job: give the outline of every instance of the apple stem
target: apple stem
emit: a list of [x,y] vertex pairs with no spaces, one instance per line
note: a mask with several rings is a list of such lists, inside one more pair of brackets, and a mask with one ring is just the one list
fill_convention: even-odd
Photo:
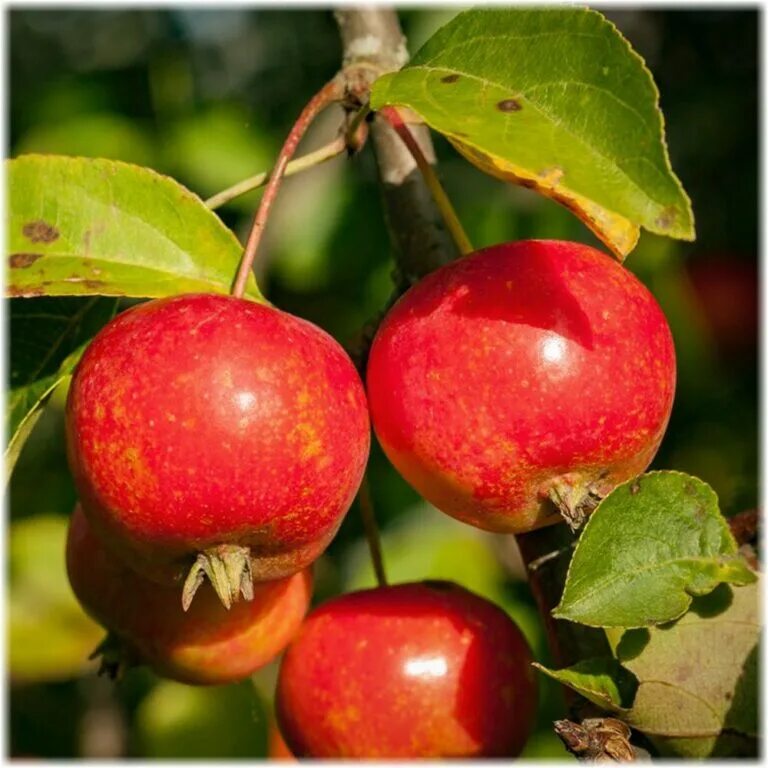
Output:
[[370,555],[378,586],[388,586],[384,565],[379,531],[375,516],[367,471],[360,486],[358,497],[362,519],[369,548]]
[[443,217],[447,227],[461,255],[467,255],[473,252],[474,248],[461,224],[454,208],[437,176],[436,172],[423,153],[417,141],[395,107],[383,107],[378,113],[388,122],[405,144],[412,155]]
[[269,179],[255,216],[239,267],[231,294],[238,298],[243,298],[248,278],[251,272],[256,254],[270,211],[288,164],[305,132],[316,117],[331,103],[342,100],[344,96],[344,84],[341,78],[335,77],[316,93],[303,109],[290,131],[281,149],[275,164],[269,174]]
[[[286,166],[284,174],[286,177],[303,172],[336,157],[344,152],[347,148],[347,139],[342,135],[327,144],[290,162]],[[270,177],[270,172],[265,171],[245,179],[205,200],[205,204],[209,209],[214,210],[238,197],[265,185]]]

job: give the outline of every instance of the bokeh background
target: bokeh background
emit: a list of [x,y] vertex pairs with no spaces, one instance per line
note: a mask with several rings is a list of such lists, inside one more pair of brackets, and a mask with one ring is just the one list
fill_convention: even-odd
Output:
[[[337,71],[341,49],[329,10],[177,10],[10,10],[9,15],[9,156],[35,152],[108,157],[146,165],[173,176],[204,198],[269,166],[285,134],[308,97]],[[653,467],[678,469],[700,476],[715,488],[727,516],[757,505],[757,245],[758,179],[757,10],[606,10],[646,60],[659,86],[673,166],[693,200],[699,238],[693,245],[645,235],[627,263],[653,291],[670,319],[678,353],[678,387],[672,422]],[[144,669],[132,671],[117,685],[95,675],[96,664],[85,659],[103,634],[80,610],[67,584],[63,553],[66,524],[76,497],[65,463],[62,416],[65,392],[57,391],[21,456],[9,492],[8,706],[10,754],[17,757],[255,757],[267,755],[275,664],[241,685],[202,690],[160,680]],[[261,288],[276,305],[319,324],[345,344],[385,304],[391,292],[393,263],[370,149],[350,161],[344,157],[284,183],[261,255]],[[445,517],[418,498],[374,446],[370,477],[391,581],[448,576],[501,604],[520,624],[540,661],[549,661],[542,630],[511,538],[487,535]],[[533,193],[485,177],[436,138],[441,175],[475,246],[531,236],[596,241],[568,211]],[[317,569],[316,600],[374,582],[355,506]],[[525,756],[566,757],[549,725],[565,713],[558,686],[541,677],[540,721]],[[457,10],[408,10],[400,14],[412,52]],[[243,238],[259,196],[253,192],[220,210],[223,220]],[[340,116],[331,110],[304,143],[308,150],[333,137]]]

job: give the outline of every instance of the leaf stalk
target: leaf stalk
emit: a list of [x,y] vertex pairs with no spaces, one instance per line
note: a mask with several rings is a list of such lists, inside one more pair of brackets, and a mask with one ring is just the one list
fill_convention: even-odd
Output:
[[392,107],[385,107],[378,112],[388,122],[405,144],[412,155],[430,191],[450,233],[461,255],[465,256],[475,251],[461,223],[453,206],[437,176],[436,172],[425,156],[415,138],[397,110]]

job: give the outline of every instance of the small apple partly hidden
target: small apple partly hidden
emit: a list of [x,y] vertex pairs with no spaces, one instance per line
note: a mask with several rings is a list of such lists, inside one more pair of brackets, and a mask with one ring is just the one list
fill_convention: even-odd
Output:
[[491,531],[521,533],[565,518],[576,528],[597,502],[618,484],[644,471],[654,457],[667,425],[673,402],[676,375],[674,346],[668,323],[653,296],[630,272],[606,254],[580,243],[540,240],[502,244],[484,249],[435,271],[409,290],[386,316],[372,344],[367,371],[367,385],[372,422],[385,453],[405,479],[439,509],[469,524]]
[[317,326],[269,306],[227,296],[194,294],[150,301],[124,312],[103,328],[86,350],[74,374],[67,403],[66,421],[69,462],[86,516],[105,542],[137,571],[158,583],[184,585],[183,602],[186,607],[206,575],[227,607],[241,595],[247,599],[255,582],[285,577],[303,569],[320,555],[336,532],[360,484],[369,450],[370,430],[365,394],[357,371],[340,345]]
[[296,633],[308,608],[311,595],[312,581],[309,569],[284,579],[256,584],[252,600],[238,602],[229,611],[223,607],[210,585],[204,584],[188,612],[182,611],[176,588],[157,584],[138,575],[107,549],[91,528],[78,504],[70,521],[66,552],[67,571],[73,591],[87,613],[111,633],[103,646],[103,667],[115,675],[123,665],[146,664],[160,675],[186,684],[201,685],[233,683],[244,679],[276,657]]
[[534,725],[537,705],[537,690],[529,649],[520,630],[500,608],[454,583],[425,581],[348,593],[326,602],[311,613],[283,657],[278,679],[275,705],[280,729],[290,750],[298,757],[329,758],[364,758],[511,757],[520,753]]

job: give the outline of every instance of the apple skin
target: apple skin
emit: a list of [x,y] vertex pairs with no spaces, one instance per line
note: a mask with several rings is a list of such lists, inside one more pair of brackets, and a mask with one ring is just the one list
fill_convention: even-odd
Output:
[[222,606],[210,585],[204,583],[187,613],[182,610],[176,588],[156,584],[140,576],[112,554],[95,534],[78,504],[71,518],[66,547],[67,572],[73,591],[87,613],[119,639],[127,657],[135,663],[146,663],[162,676],[190,685],[216,685],[233,683],[244,679],[274,659],[295,635],[308,609],[312,590],[312,578],[309,568],[288,578],[254,585],[254,599],[237,603],[228,611]]
[[618,484],[646,470],[657,450],[670,417],[675,387],[675,352],[667,321],[653,296],[631,273],[603,252],[578,243],[543,240],[508,243],[484,249],[437,270],[408,291],[386,316],[372,344],[367,371],[367,385],[373,428],[388,458],[404,478],[429,501],[444,512],[474,526],[492,531],[522,533],[562,519],[550,497],[554,487],[571,489],[577,502],[606,495]]
[[537,708],[537,688],[529,649],[520,630],[499,607],[451,582],[421,582],[352,592],[326,602],[311,613],[282,659],[276,693],[276,711],[280,729],[290,750],[298,757],[333,758],[363,758],[498,757],[519,755],[533,727]]
[[268,744],[267,757],[270,760],[283,761],[291,761],[296,762],[296,758],[288,747],[283,738],[276,721],[271,720],[268,733]]
[[165,584],[182,580],[200,551],[226,544],[249,546],[254,581],[271,580],[298,572],[318,557],[336,532],[359,487],[369,451],[370,429],[364,389],[351,360],[337,342],[315,325],[263,304],[226,296],[191,294],[150,301],[124,312],[104,327],[89,345],[74,373],[66,408],[68,459],[85,513],[109,546],[146,577]]

